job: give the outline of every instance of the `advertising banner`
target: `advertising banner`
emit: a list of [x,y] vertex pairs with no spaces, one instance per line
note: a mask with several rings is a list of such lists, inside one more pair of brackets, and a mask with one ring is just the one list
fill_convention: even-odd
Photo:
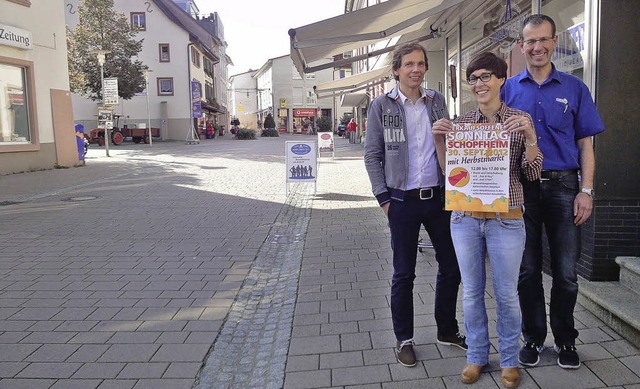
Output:
[[319,152],[334,152],[334,144],[333,133],[331,132],[322,132],[317,134],[318,138],[318,148]]
[[509,182],[510,134],[502,128],[502,124],[454,124],[453,131],[448,133],[446,141],[446,158],[445,209],[461,211],[508,212]]
[[197,118],[201,118],[202,114],[200,90],[200,83],[197,81],[191,81],[192,107],[192,117]]
[[310,141],[286,141],[285,146],[287,177],[286,182],[315,182],[317,175],[317,147],[316,142]]

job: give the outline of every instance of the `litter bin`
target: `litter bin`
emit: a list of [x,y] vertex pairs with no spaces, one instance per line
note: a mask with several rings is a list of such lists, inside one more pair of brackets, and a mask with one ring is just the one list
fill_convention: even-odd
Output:
[[85,159],[85,147],[84,126],[81,124],[76,124],[75,127],[75,132],[77,144],[78,157],[79,161],[84,161]]

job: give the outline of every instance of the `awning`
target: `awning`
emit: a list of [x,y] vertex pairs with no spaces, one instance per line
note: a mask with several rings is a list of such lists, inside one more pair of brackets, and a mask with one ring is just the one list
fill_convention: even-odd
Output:
[[335,92],[343,93],[357,90],[362,87],[372,86],[385,81],[391,74],[392,65],[389,65],[382,68],[373,70],[336,80],[320,84],[314,86],[315,93],[320,97],[326,97],[327,95],[331,95]]
[[[308,25],[289,30],[291,57],[300,75],[334,66],[336,62],[330,62],[333,56],[398,36],[417,31],[423,28],[427,18],[439,14],[465,0],[391,0]],[[393,50],[393,44],[380,52],[367,53],[364,58],[378,55]],[[437,31],[431,31],[425,36],[416,38],[416,40],[424,40],[437,35]],[[319,61],[329,62],[311,67],[309,64]],[[349,62],[364,59],[359,56],[350,58]]]
[[357,107],[361,105],[366,102],[367,96],[367,92],[358,92],[352,93],[344,94],[341,99],[341,107]]

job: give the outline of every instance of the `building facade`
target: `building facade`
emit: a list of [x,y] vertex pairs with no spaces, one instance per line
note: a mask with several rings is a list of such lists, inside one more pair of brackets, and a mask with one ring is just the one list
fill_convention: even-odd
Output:
[[[188,12],[170,0],[143,1],[139,0],[114,0],[114,10],[125,14],[132,26],[138,26],[137,39],[144,39],[142,50],[137,57],[149,68],[147,90],[128,100],[120,99],[119,104],[114,107],[114,113],[121,117],[120,126],[142,126],[149,122],[152,128],[159,128],[161,138],[168,140],[185,140],[192,132],[192,128],[198,132],[204,131],[205,121],[210,120],[215,123],[225,124],[228,120],[226,90],[226,64],[231,60],[226,56],[223,32],[220,20],[196,19],[191,15],[194,4],[190,4]],[[97,103],[78,95],[73,95],[73,103],[76,123],[81,123],[87,128],[95,128]],[[81,0],[65,0],[67,23],[72,29],[77,22],[77,13],[71,13]],[[198,96],[196,105],[192,99],[194,94]],[[220,34],[214,36],[209,30]]]
[[68,75],[65,25],[63,1],[32,2],[28,0],[0,0],[0,104],[0,174],[6,174],[52,168],[56,166],[73,166],[80,163],[74,126]]
[[[591,281],[618,280],[620,270],[614,259],[619,256],[637,256],[640,251],[640,171],[634,168],[640,155],[640,141],[635,134],[639,116],[637,108],[639,63],[636,59],[640,48],[637,44],[640,34],[636,16],[640,13],[640,2],[633,0],[445,0],[402,0],[372,3],[364,0],[345,0],[345,15],[291,31],[292,54],[299,72],[317,71],[311,64],[304,62],[325,53],[338,54],[348,48],[353,49],[354,72],[371,69],[371,61],[382,61],[395,46],[404,42],[419,41],[429,52],[429,66],[425,86],[442,92],[448,100],[449,114],[453,116],[475,108],[475,100],[464,82],[466,67],[475,54],[489,50],[505,59],[509,66],[509,77],[525,69],[526,63],[517,43],[523,20],[532,13],[541,13],[551,16],[557,24],[558,45],[552,59],[558,69],[570,73],[583,80],[590,90],[608,131],[594,137],[596,160],[594,210],[592,216],[582,229],[582,255],[578,265],[578,274]],[[369,96],[378,94],[373,78],[363,78],[359,87],[366,89]],[[365,16],[370,22],[365,25],[353,23]],[[384,31],[380,38],[372,38],[372,33]],[[385,92],[396,84],[391,82],[385,85]],[[414,25],[400,24],[410,19],[415,21]],[[336,25],[353,27],[337,31]],[[371,39],[358,41],[363,35]],[[399,17],[403,12],[412,14]],[[351,91],[346,89],[342,93],[347,94]]]

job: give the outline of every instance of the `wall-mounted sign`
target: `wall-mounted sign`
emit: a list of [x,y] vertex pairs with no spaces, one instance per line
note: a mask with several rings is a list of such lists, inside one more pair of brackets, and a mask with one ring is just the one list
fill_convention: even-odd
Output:
[[3,45],[15,47],[22,49],[33,49],[33,44],[32,35],[30,31],[25,30],[21,29],[11,26],[0,24],[0,44]]
[[293,116],[296,117],[315,117],[316,115],[316,109],[294,109],[293,112]]

